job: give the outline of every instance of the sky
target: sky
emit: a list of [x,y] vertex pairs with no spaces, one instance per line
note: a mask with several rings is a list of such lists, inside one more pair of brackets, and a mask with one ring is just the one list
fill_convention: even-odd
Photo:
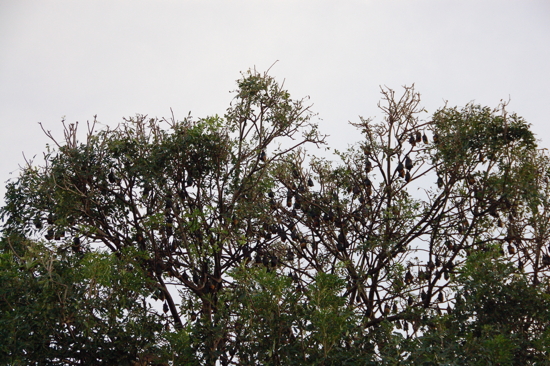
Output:
[[509,101],[508,110],[523,116],[532,126],[543,148],[550,148],[550,122],[547,117],[550,98],[550,1],[388,0],[369,1],[233,0],[170,1],[166,0],[60,0],[56,1],[0,0],[0,197],[4,196],[6,180],[16,177],[26,158],[40,157],[49,141],[38,123],[61,139],[63,117],[67,123],[79,122],[82,127],[96,115],[102,125],[116,126],[125,117],[144,114],[154,117],[169,117],[172,109],[176,118],[222,115],[229,106],[240,74],[250,68],[263,72],[270,68],[269,74],[284,84],[294,98],[310,97],[312,108],[318,115],[321,132],[328,134],[329,146],[342,149],[358,140],[358,134],[348,121],[357,122],[358,116],[379,118],[380,86],[386,86],[399,92],[402,86],[413,84],[422,97],[422,104],[431,114],[444,105],[463,106],[469,102],[496,107],[501,100]]

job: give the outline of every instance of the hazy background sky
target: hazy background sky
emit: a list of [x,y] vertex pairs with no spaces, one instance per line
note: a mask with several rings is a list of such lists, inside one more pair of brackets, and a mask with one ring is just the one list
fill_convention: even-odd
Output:
[[329,144],[341,148],[356,141],[358,136],[347,121],[358,121],[358,115],[369,117],[382,116],[377,107],[381,84],[396,89],[413,83],[422,95],[423,105],[431,114],[447,102],[452,106],[462,106],[471,101],[493,107],[502,99],[511,101],[508,109],[525,117],[533,126],[543,147],[550,147],[549,107],[550,91],[550,1],[464,1],[425,0],[381,1],[271,1],[261,0],[139,1],[95,0],[50,1],[0,0],[0,196],[4,194],[4,181],[17,175],[18,166],[24,163],[22,152],[29,158],[42,153],[47,141],[37,121],[61,138],[61,120],[84,123],[97,113],[99,122],[114,126],[125,116],[147,114],[152,117],[169,117],[171,107],[177,119],[183,119],[190,111],[195,118],[224,113],[241,72],[253,67],[263,72],[277,61],[269,73],[284,82],[293,97],[310,96],[314,111],[319,114],[321,130],[330,135]]

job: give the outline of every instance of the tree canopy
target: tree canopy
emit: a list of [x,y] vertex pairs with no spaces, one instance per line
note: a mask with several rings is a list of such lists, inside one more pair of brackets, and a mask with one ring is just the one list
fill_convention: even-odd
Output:
[[422,109],[418,92],[407,86],[400,95],[382,88],[381,121],[361,118],[354,125],[362,139],[329,159],[315,154],[316,149],[327,146],[306,99],[295,100],[273,77],[250,70],[238,81],[235,96],[225,115],[179,121],[137,115],[112,128],[97,130],[93,121],[81,142],[77,123],[65,125],[65,136],[59,140],[46,131],[54,144],[46,149],[44,165],[28,162],[17,179],[8,182],[4,206],[0,210],[3,222],[0,249],[0,358],[5,364],[236,365],[344,365],[405,364],[540,365],[550,363],[550,245],[549,158],[538,146],[528,123],[501,104],[494,109],[472,104],[462,108],[445,106],[429,117]]

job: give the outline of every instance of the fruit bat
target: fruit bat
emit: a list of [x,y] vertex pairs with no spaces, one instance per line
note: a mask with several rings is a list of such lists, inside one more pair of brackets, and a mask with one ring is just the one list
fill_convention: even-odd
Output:
[[372,164],[369,159],[367,159],[365,165],[365,172],[368,173],[371,171],[372,171]]
[[404,169],[403,163],[400,161],[396,169],[397,172],[401,174],[401,173]]
[[36,217],[33,221],[34,224],[36,228],[37,229],[39,230],[43,228],[42,222],[39,217]]
[[279,236],[283,243],[284,242],[287,240],[287,236],[285,231],[281,229],[279,231]]
[[407,154],[405,161],[405,167],[407,170],[411,170],[413,167],[413,163],[409,156]]
[[169,209],[173,207],[173,202],[171,198],[169,197],[167,197],[165,203],[165,209]]
[[287,250],[287,254],[286,256],[287,260],[292,261],[294,260],[294,253],[289,247]]
[[343,243],[341,244],[346,245],[346,237],[343,232],[340,232],[338,236],[338,242]]
[[71,249],[76,253],[80,252],[81,246],[81,241],[79,237],[74,237],[73,240],[73,242],[71,246]]
[[116,182],[116,178],[114,173],[112,169],[111,169],[108,175],[108,179],[110,183],[114,183]]
[[410,270],[408,270],[405,276],[405,282],[408,284],[410,284],[414,279],[413,275],[411,274]]

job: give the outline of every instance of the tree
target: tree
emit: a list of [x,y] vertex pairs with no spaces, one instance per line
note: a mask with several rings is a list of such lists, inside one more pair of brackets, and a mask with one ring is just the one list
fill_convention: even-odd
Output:
[[[344,152],[335,151],[339,162],[307,155],[306,144],[324,144],[304,100],[294,100],[269,75],[250,72],[239,79],[235,98],[225,116],[183,121],[148,119],[145,115],[129,119],[115,129],[96,132],[92,123],[84,143],[77,142],[77,125],[68,125],[63,143],[53,139],[57,149],[47,150],[45,167],[26,166],[18,179],[8,184],[3,216],[5,275],[35,285],[39,300],[29,312],[5,295],[2,305],[23,317],[41,311],[59,289],[41,290],[46,262],[21,270],[39,247],[56,265],[61,279],[80,278],[70,287],[75,299],[88,296],[98,274],[88,268],[119,268],[100,283],[105,289],[94,292],[92,303],[81,305],[95,315],[117,296],[120,311],[131,318],[110,317],[100,312],[91,326],[81,314],[83,338],[58,347],[59,353],[51,357],[51,336],[62,327],[59,313],[50,314],[56,321],[40,335],[33,332],[28,344],[4,348],[8,356],[23,352],[25,362],[87,363],[82,352],[62,352],[91,341],[107,343],[93,356],[96,364],[121,351],[128,363],[155,364],[348,364],[468,362],[520,363],[548,361],[548,280],[549,253],[548,158],[538,147],[527,122],[501,105],[495,110],[470,104],[463,109],[444,107],[426,121],[420,121],[420,96],[410,87],[398,98],[392,90],[382,89],[384,121],[361,120],[355,124],[364,139]],[[101,326],[119,333],[130,320],[150,333],[126,332],[126,350],[90,331]],[[512,310],[517,305],[531,316],[498,317],[494,308]],[[39,353],[29,351],[39,340],[50,344]],[[153,301],[161,301],[162,310],[149,307]],[[423,352],[437,346],[437,352]]]
[[513,264],[494,259],[498,252],[478,252],[471,255],[460,274],[459,283],[464,286],[457,291],[455,308],[449,314],[434,321],[429,331],[421,337],[413,341],[409,348],[414,350],[411,358],[414,364],[457,364],[480,365],[494,364],[507,365],[532,364],[548,364],[548,352],[550,341],[548,326],[550,319],[550,300],[546,288],[532,285],[525,274],[520,275]]
[[43,246],[30,242],[18,243],[25,246],[24,254],[13,257],[14,252],[1,254],[0,261],[2,286],[0,290],[0,307],[2,314],[0,318],[0,331],[2,364],[16,365],[39,364],[74,364],[74,359],[84,364],[110,365],[114,364],[129,365],[136,360],[145,360],[159,353],[161,348],[160,335],[163,325],[162,318],[151,311],[142,300],[149,294],[144,285],[148,281],[137,268],[104,253],[90,253],[80,258],[52,252]]
[[[224,120],[217,116],[193,121],[190,117],[181,122],[150,120],[143,116],[130,119],[116,129],[94,133],[93,123],[84,144],[77,141],[77,125],[67,126],[64,144],[54,141],[59,151],[48,151],[46,156],[47,166],[38,169],[29,165],[17,181],[9,185],[3,214],[6,220],[5,233],[10,237],[44,236],[48,246],[72,250],[77,254],[106,250],[122,260],[134,259],[155,285],[148,284],[155,297],[162,300],[171,316],[171,325],[178,329],[183,329],[182,312],[177,308],[174,296],[179,293],[182,303],[189,303],[190,318],[197,311],[207,326],[208,335],[200,351],[210,363],[223,342],[225,332],[214,333],[220,326],[214,315],[219,309],[218,293],[229,282],[226,273],[255,252],[260,253],[275,240],[261,241],[258,222],[268,222],[270,204],[267,192],[274,183],[268,168],[290,151],[308,142],[323,143],[315,125],[310,122],[311,114],[303,102],[294,100],[269,77],[251,73],[240,81],[236,97]],[[292,139],[290,147],[275,147],[266,156],[267,148],[276,143],[284,143],[284,138]],[[170,291],[167,281],[175,284],[175,291]],[[303,133],[299,140],[293,139],[298,132]],[[163,129],[160,122],[165,122],[169,130]]]

